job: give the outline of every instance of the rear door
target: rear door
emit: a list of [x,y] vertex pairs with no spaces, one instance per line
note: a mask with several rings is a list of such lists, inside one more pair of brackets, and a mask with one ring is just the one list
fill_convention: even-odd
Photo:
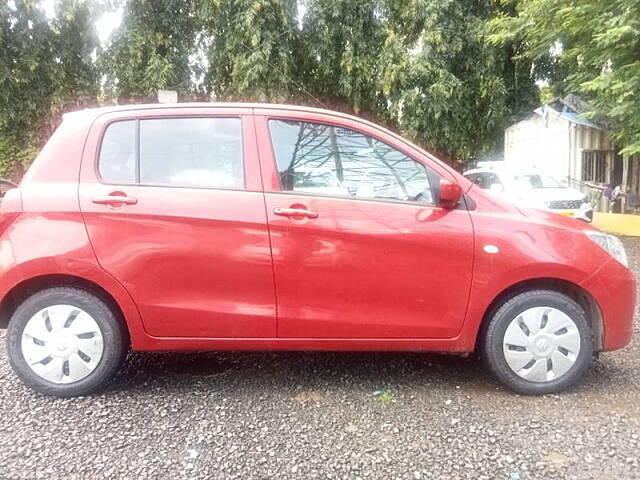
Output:
[[366,124],[337,121],[334,116],[273,110],[256,116],[268,219],[270,228],[277,296],[279,338],[356,338],[360,339],[447,338],[457,335],[464,319],[470,288],[473,257],[473,233],[469,214],[465,209],[445,210],[434,205],[440,178],[447,178],[446,169],[439,172],[417,159],[416,153],[394,145],[394,138]]
[[190,337],[274,337],[276,333],[275,302],[272,266],[263,196],[257,158],[253,121],[249,109],[215,108],[188,108],[184,109],[144,110],[100,116],[91,131],[83,160],[79,193],[81,209],[94,250],[101,266],[123,284],[138,305],[146,331],[155,336]]

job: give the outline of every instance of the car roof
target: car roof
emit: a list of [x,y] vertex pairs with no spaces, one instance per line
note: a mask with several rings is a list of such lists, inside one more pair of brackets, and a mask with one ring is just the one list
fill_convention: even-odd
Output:
[[69,118],[83,116],[96,117],[108,113],[125,112],[135,110],[162,110],[183,109],[222,108],[274,110],[282,110],[298,112],[304,112],[330,115],[353,119],[363,122],[373,124],[363,118],[332,110],[301,105],[281,104],[259,103],[252,103],[202,102],[184,102],[182,103],[129,104],[125,105],[113,105],[86,109],[65,113],[62,117]]
[[409,143],[432,159],[445,166],[447,170],[456,171],[444,162],[433,153],[403,137],[399,132],[392,131],[387,127],[375,123],[364,118],[338,111],[301,105],[264,103],[220,102],[185,102],[179,103],[132,104],[105,106],[74,111],[63,114],[64,120],[90,122],[104,114],[145,110],[177,110],[211,108],[250,109],[257,113],[261,110],[266,112],[275,110],[324,115],[336,117],[361,123],[382,131],[405,142]]

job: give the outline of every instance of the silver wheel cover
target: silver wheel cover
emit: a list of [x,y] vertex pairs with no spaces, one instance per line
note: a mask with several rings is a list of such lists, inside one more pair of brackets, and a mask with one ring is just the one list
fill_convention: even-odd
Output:
[[548,382],[559,378],[566,374],[573,366],[580,352],[581,344],[580,334],[574,321],[562,311],[552,307],[535,307],[526,310],[514,318],[506,329],[503,341],[503,351],[506,362],[513,372],[525,380],[538,383]]
[[23,331],[21,342],[21,350],[23,357],[29,366],[39,377],[52,383],[61,384],[73,383],[83,379],[93,372],[98,365],[102,357],[104,348],[102,332],[93,317],[83,310],[77,307],[68,305],[54,305],[42,309],[30,318]]

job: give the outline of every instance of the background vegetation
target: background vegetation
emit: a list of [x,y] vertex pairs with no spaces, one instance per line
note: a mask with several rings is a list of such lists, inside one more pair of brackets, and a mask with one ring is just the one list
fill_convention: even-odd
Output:
[[[453,163],[461,164],[501,145],[503,128],[534,108],[540,102],[538,85],[544,84],[547,98],[570,91],[587,96],[594,104],[594,114],[605,119],[631,154],[640,150],[640,0],[362,0],[54,0],[55,14],[45,14],[44,0],[12,0],[0,3],[0,175],[18,178],[61,119],[63,112],[100,104],[156,101],[156,89],[176,89],[181,100],[256,101],[299,103],[357,113],[398,130]],[[99,41],[95,20],[120,8],[123,13],[120,25],[107,40]]]

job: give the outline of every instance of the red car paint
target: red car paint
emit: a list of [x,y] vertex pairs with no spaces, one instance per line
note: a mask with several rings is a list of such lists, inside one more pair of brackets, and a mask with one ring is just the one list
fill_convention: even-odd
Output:
[[[599,350],[622,349],[631,339],[636,284],[631,272],[584,235],[587,224],[542,211],[518,209],[490,196],[434,157],[387,130],[348,115],[302,107],[267,105],[192,104],[118,107],[90,110],[65,116],[65,120],[29,170],[18,189],[7,192],[0,213],[0,323],[6,324],[13,297],[33,281],[54,282],[60,278],[79,278],[108,293],[123,313],[134,350],[199,350],[203,349],[276,350],[393,350],[472,352],[486,312],[503,292],[528,282],[556,280],[572,285],[594,301],[596,317],[601,318]],[[455,208],[388,201],[353,199],[280,190],[268,120],[289,119],[317,122],[362,132],[384,142],[430,168],[442,179],[441,196],[456,198],[457,188],[465,192],[465,203]],[[114,120],[222,116],[242,119],[245,190],[215,189],[102,183],[97,173],[97,155],[105,128]],[[282,216],[283,209],[307,210],[301,214]]]

